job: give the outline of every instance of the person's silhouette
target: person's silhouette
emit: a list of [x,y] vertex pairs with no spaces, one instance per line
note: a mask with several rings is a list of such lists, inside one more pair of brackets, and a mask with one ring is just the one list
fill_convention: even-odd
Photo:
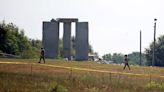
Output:
[[45,51],[42,47],[41,49],[40,58],[38,63],[42,62],[41,61],[42,58],[45,64]]
[[127,55],[123,56],[125,57],[124,60],[124,68],[123,69],[127,68],[126,67],[127,65],[130,71],[130,67],[128,61],[128,56]]

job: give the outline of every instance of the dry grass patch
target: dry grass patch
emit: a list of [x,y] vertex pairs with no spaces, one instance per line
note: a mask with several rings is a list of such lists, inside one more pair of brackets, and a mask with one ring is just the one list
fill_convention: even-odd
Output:
[[[132,70],[122,70],[123,66],[119,65],[113,65],[97,64],[93,62],[69,62],[54,60],[47,60],[46,64],[51,65],[64,66],[69,67],[73,67],[71,68],[59,68],[55,67],[43,66],[45,64],[37,64],[37,60],[30,60],[14,59],[16,60],[8,59],[0,59],[0,62],[24,62],[28,64],[4,64],[0,63],[0,92],[48,92],[52,89],[54,89],[54,91],[58,84],[59,86],[58,91],[55,92],[61,91],[59,89],[64,90],[68,92],[164,92],[164,90],[161,85],[163,85],[164,79],[164,78],[157,77],[161,75],[164,76],[163,72],[164,68],[152,67],[147,67],[131,66]],[[140,74],[147,74],[149,75],[152,74],[157,76],[145,76],[127,75],[121,74],[105,73],[89,71],[76,70],[74,67],[81,68],[85,68],[108,71],[125,73]],[[151,87],[157,84],[157,86],[160,86],[155,88]],[[55,83],[57,84],[52,84]]]

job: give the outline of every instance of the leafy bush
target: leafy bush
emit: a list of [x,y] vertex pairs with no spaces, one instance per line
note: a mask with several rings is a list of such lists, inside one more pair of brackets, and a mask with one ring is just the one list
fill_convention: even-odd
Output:
[[151,89],[164,89],[164,83],[160,83],[162,84],[155,82],[153,82],[153,81],[145,85],[146,88]]
[[60,85],[58,85],[55,81],[54,84],[53,82],[48,90],[48,92],[68,92],[68,91],[64,86]]
[[96,77],[91,75],[85,75],[81,77],[81,80],[88,83],[92,83],[96,82]]

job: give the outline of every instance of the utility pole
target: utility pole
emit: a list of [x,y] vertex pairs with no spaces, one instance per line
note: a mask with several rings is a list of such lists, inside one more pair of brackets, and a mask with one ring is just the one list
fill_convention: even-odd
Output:
[[142,33],[140,29],[140,65],[142,65]]
[[156,65],[155,64],[155,48],[156,36],[156,23],[157,19],[155,17],[154,22],[154,38],[153,49],[153,53],[152,66]]

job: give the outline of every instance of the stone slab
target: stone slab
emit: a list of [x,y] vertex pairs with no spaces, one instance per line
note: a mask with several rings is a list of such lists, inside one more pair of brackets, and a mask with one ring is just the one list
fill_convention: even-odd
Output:
[[57,58],[58,56],[58,49],[59,35],[59,23],[54,21],[50,21],[52,22],[43,22],[43,35],[42,39],[43,43],[43,46],[45,50],[45,57],[48,58]]
[[78,60],[88,60],[88,50],[89,46],[88,39],[88,28],[89,30],[88,26],[88,22],[77,22],[76,25],[76,30],[75,45],[75,53],[76,51],[75,59]]
[[78,22],[78,18],[57,18],[56,21],[61,22]]

